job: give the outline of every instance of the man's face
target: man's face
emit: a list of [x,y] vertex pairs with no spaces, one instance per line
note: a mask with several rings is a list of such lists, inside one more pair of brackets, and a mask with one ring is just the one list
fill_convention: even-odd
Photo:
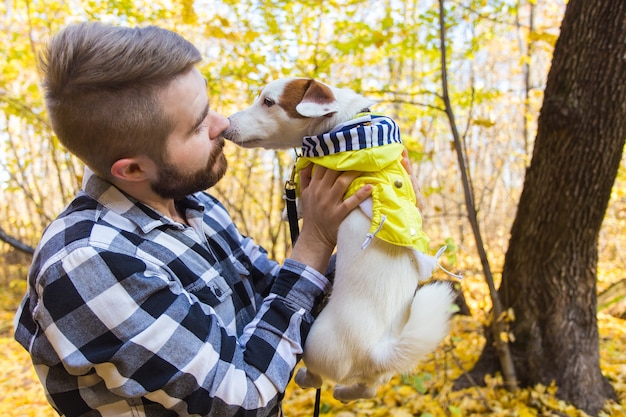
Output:
[[159,168],[157,180],[151,183],[152,190],[158,195],[163,198],[180,199],[187,195],[210,188],[218,182],[224,175],[227,169],[227,161],[222,151],[224,141],[220,138],[220,142],[219,146],[215,146],[212,153],[208,157],[205,167],[194,170],[184,170],[169,162],[163,162]]
[[179,199],[189,194],[206,189],[216,184],[226,172],[227,162],[223,152],[224,140],[220,134],[228,127],[228,119],[210,110],[206,90],[206,81],[196,68],[174,80],[162,95],[164,107],[167,113],[175,122],[175,127],[166,142],[165,154],[158,169],[158,178],[151,183],[152,190],[163,198]]

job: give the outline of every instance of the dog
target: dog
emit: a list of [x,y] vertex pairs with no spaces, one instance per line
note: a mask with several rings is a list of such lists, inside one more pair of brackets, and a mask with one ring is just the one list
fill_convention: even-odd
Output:
[[[285,149],[302,146],[304,156],[296,164],[297,170],[310,163],[324,163],[324,150],[330,147],[336,160],[330,163],[332,169],[366,171],[354,187],[358,188],[367,183],[374,183],[373,197],[349,214],[339,227],[337,242],[335,277],[332,292],[327,303],[314,322],[304,346],[303,359],[305,367],[299,369],[295,377],[296,384],[304,388],[319,388],[325,378],[335,382],[333,397],[343,402],[374,397],[378,386],[386,382],[395,374],[411,371],[422,357],[433,351],[448,333],[453,300],[452,290],[447,283],[419,284],[430,278],[437,265],[437,258],[424,254],[429,240],[421,230],[421,216],[415,205],[415,193],[405,168],[397,169],[403,148],[397,127],[390,118],[369,115],[369,109],[375,102],[349,89],[333,87],[313,79],[301,78],[283,78],[268,83],[251,106],[230,116],[230,126],[222,135],[227,139],[245,148]],[[350,163],[368,149],[356,149],[364,131],[376,128],[373,137],[366,140],[379,141],[356,169]],[[397,207],[397,191],[402,193],[414,213],[397,215],[393,224],[394,209],[381,208],[382,203],[392,199]],[[379,168],[391,160],[395,170],[391,173],[393,184],[381,185],[377,177]],[[405,239],[384,231],[400,227],[400,235],[408,235],[409,244],[395,241]],[[346,129],[362,129],[352,137]],[[381,187],[379,199],[383,202],[372,201]],[[387,144],[384,137],[387,133],[393,137]],[[422,251],[411,246],[410,241],[416,242]],[[316,140],[326,135],[327,142]]]

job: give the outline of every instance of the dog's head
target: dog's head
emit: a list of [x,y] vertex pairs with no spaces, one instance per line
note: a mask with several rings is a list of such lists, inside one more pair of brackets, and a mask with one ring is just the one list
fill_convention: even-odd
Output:
[[284,78],[270,82],[251,106],[230,116],[230,127],[223,133],[224,137],[243,147],[251,148],[258,147],[269,149],[277,149],[301,146],[303,137],[316,135],[327,132],[338,124],[349,120],[357,114],[375,103],[347,88],[335,88],[315,80],[304,78]]

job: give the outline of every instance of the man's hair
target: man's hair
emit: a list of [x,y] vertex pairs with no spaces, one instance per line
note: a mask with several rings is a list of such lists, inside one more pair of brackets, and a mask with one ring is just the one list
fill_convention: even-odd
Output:
[[174,128],[174,121],[167,117],[158,95],[178,76],[184,74],[201,60],[201,54],[195,46],[176,33],[157,27],[133,28],[119,27],[96,23],[82,23],[68,26],[54,37],[40,56],[40,65],[44,78],[45,100],[52,126],[61,143],[71,152],[80,158],[98,175],[109,178],[112,164],[121,158],[146,155],[160,162],[164,151],[165,141]]

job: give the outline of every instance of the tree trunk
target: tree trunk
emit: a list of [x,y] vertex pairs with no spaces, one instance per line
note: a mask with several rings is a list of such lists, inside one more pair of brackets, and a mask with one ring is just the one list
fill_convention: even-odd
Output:
[[[505,309],[512,308],[516,316],[510,328],[516,338],[511,347],[520,385],[549,384],[554,381],[558,387],[557,395],[592,415],[597,415],[607,399],[616,399],[615,392],[600,371],[598,332],[596,314],[596,277],[598,237],[620,161],[626,135],[626,0],[569,0],[548,78],[531,165],[527,172],[506,256],[499,293]],[[488,340],[483,355],[472,372],[476,376],[495,371],[497,367],[492,340]]]

